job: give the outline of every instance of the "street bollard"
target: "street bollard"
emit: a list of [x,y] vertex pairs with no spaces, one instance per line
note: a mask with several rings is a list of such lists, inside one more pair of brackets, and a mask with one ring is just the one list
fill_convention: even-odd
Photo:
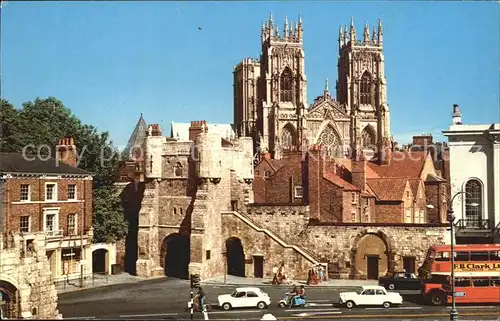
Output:
[[194,315],[193,307],[194,299],[193,301],[194,295],[192,289],[190,292],[191,299],[190,300],[190,319],[193,320],[193,313]]

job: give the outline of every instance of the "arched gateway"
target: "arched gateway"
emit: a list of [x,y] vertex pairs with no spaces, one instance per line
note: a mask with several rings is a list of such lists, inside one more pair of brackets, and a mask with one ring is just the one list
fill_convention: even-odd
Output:
[[164,239],[161,250],[161,257],[160,264],[164,269],[166,276],[184,279],[189,279],[190,246],[189,236],[177,233],[172,233]]
[[354,274],[360,274],[364,276],[368,279],[377,279],[385,274],[392,269],[390,262],[391,258],[390,244],[385,234],[381,232],[372,233],[370,232],[364,231],[355,238],[352,251],[353,252]]

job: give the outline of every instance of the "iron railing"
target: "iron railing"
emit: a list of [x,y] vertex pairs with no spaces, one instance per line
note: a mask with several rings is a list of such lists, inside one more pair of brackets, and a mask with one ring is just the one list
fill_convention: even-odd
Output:
[[492,228],[490,222],[490,220],[486,219],[460,219],[455,225],[455,227],[459,230],[491,230]]

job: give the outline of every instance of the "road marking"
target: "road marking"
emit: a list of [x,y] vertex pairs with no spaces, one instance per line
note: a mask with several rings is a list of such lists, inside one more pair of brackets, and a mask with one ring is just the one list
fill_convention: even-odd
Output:
[[[379,318],[385,319],[396,318],[400,319],[405,318],[411,318],[420,317],[418,318],[441,316],[445,317],[449,317],[449,313],[440,312],[442,313],[431,313],[397,314],[351,314],[333,315],[328,318],[333,319],[366,319],[368,316],[370,319]],[[479,313],[469,312],[465,312],[460,314],[463,316],[498,316],[498,312],[483,312]],[[303,316],[288,316],[286,317],[278,317],[278,320],[283,320],[300,319],[305,317]],[[318,315],[312,315],[307,317],[310,319],[324,319],[324,316]]]
[[[307,309],[307,312],[320,311],[336,311],[340,310],[336,308],[331,308],[329,309]],[[285,310],[285,312],[297,312],[297,309],[287,309],[289,310]]]
[[319,307],[323,306],[327,307],[325,306],[333,306],[333,303],[307,303],[307,306],[315,306],[313,307],[317,306]]
[[211,314],[219,314],[236,313],[264,313],[264,311],[258,310],[232,310],[228,311],[216,311],[208,312],[209,316]]
[[338,311],[334,311],[328,312],[324,311],[326,312],[315,312],[309,313],[305,312],[297,314],[292,314],[292,316],[306,317],[311,316],[317,315],[321,315],[336,314],[342,314],[342,312]]
[[175,316],[179,314],[177,313],[161,313],[159,314],[150,314],[132,315],[120,315],[121,318],[136,317],[145,317],[162,316]]
[[62,319],[77,320],[83,320],[92,319],[96,319],[96,317],[94,316],[89,316],[85,317],[72,317],[64,318]]
[[[422,307],[395,307],[393,308],[389,308],[387,309],[393,310],[398,309],[403,310],[408,309],[406,310],[418,309],[422,309]],[[380,307],[374,307],[370,308],[364,308],[367,310],[386,310],[386,308]]]

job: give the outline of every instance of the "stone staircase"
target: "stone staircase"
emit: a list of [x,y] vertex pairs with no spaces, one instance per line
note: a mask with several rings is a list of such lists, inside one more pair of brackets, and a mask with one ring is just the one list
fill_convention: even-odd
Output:
[[315,258],[313,254],[306,250],[294,244],[290,244],[288,243],[275,233],[267,229],[261,227],[255,222],[246,216],[238,212],[234,211],[221,212],[222,215],[232,215],[244,222],[253,229],[259,232],[262,232],[270,237],[276,242],[285,248],[291,248],[305,258],[310,262],[315,265],[321,262]]

